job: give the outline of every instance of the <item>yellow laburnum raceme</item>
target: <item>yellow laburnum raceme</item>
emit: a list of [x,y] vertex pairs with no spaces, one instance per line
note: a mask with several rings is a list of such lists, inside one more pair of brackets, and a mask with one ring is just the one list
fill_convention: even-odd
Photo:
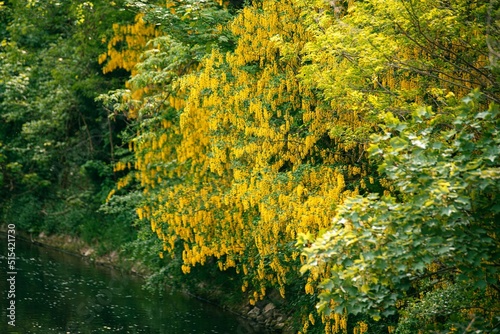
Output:
[[[118,69],[123,69],[130,72],[133,77],[137,72],[135,68],[141,56],[146,49],[146,45],[149,40],[160,35],[160,32],[151,25],[146,24],[143,19],[143,14],[139,12],[136,16],[133,24],[124,25],[116,24],[113,25],[114,36],[108,41],[107,45],[108,49],[106,53],[100,55],[98,60],[99,64],[103,64],[103,72],[108,73]],[[131,87],[127,81],[128,90],[120,96],[122,105],[126,106],[123,111],[128,118],[137,118],[137,111],[142,105],[141,99],[146,91],[144,88],[137,88]],[[115,164],[114,169],[115,172],[123,171],[132,167],[130,161],[126,164],[120,161]],[[125,187],[133,178],[130,174],[125,177],[120,179],[117,183],[117,189]],[[129,148],[131,151],[144,149],[144,144],[139,145],[133,141],[129,141]],[[134,165],[135,169],[140,169],[145,164],[141,159],[135,161]],[[141,185],[153,183],[143,176],[141,176]],[[113,194],[109,193],[108,201]],[[107,41],[103,38],[103,43]]]
[[108,43],[108,52],[99,56],[99,64],[106,62],[102,72],[107,73],[117,69],[125,69],[135,75],[134,67],[139,61],[140,57],[145,50],[145,46],[149,40],[160,35],[160,33],[155,27],[144,22],[142,13],[138,13],[135,18],[135,23],[128,25],[113,24],[114,35]]

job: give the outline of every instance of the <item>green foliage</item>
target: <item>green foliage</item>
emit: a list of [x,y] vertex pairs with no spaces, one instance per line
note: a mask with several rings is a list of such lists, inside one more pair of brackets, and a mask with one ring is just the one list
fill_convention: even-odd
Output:
[[[231,289],[242,285],[253,292],[253,303],[278,285],[305,331],[318,330],[307,318],[319,290],[319,310],[327,314],[325,326],[342,325],[350,331],[359,320],[369,324],[370,332],[383,332],[388,324],[397,324],[399,334],[421,331],[494,331],[499,322],[500,144],[499,108],[500,8],[498,1],[367,0],[363,1],[254,1],[239,12],[244,1],[104,1],[11,0],[0,2],[0,196],[1,219],[29,232],[71,233],[101,245],[100,253],[127,244],[125,252],[151,269],[149,287],[182,280],[181,267],[195,280],[212,279]],[[302,271],[310,271],[305,279],[296,273],[300,260],[291,240],[310,227],[312,234],[300,236],[306,258]],[[102,75],[98,57],[113,69],[121,70]],[[325,210],[336,213],[331,230],[323,231],[331,218]],[[351,313],[348,326],[337,314]],[[123,89],[127,69],[134,73]]]
[[[396,333],[401,334],[411,334],[419,331],[441,333],[448,333],[451,328],[455,328],[456,332],[463,333],[471,332],[478,333],[492,333],[499,331],[497,330],[488,331],[494,327],[488,322],[491,322],[491,318],[488,312],[483,312],[482,309],[491,310],[495,308],[495,301],[482,290],[475,288],[472,283],[460,282],[446,285],[438,289],[434,289],[427,291],[421,300],[417,298],[409,302],[407,307],[401,313],[401,318]],[[499,319],[498,315],[493,323],[498,324]],[[428,284],[432,285],[436,283],[429,280]]]
[[[314,241],[311,247],[303,248],[308,260],[301,270],[326,270],[331,274],[321,285],[322,291],[318,307],[321,312],[341,312],[345,309],[351,314],[366,313],[377,319],[397,313],[397,301],[406,300],[413,293],[419,293],[417,284],[423,279],[429,277],[458,284],[469,284],[478,295],[467,295],[469,291],[460,290],[466,296],[449,302],[471,299],[471,304],[463,303],[459,313],[451,318],[451,311],[442,316],[451,325],[465,325],[469,320],[464,310],[470,310],[480,304],[482,312],[492,322],[485,324],[484,330],[497,326],[491,316],[499,312],[498,302],[492,302],[498,297],[499,249],[500,193],[500,121],[498,105],[492,104],[485,111],[479,103],[480,93],[475,91],[459,102],[451,100],[443,113],[434,114],[430,108],[416,108],[408,121],[400,121],[390,113],[383,115],[384,134],[374,136],[369,152],[372,158],[379,166],[379,172],[389,180],[396,195],[379,196],[375,194],[350,198],[340,207],[332,223],[333,228]],[[438,293],[447,294],[446,285],[426,295],[423,299],[428,304]],[[414,306],[408,314],[418,313]],[[332,311],[330,301],[336,305]],[[306,240],[298,240],[302,245]]]
[[2,216],[0,216],[1,221],[15,224],[17,229],[31,232],[38,232],[43,223],[40,213],[41,209],[41,204],[33,194],[26,194],[23,196],[12,197],[8,202],[3,200],[2,207]]
[[99,0],[91,2],[29,1],[14,0],[1,3],[0,10],[0,206],[2,222],[13,223],[20,229],[34,233],[47,232],[79,235],[89,242],[99,241],[107,251],[136,237],[130,221],[123,223],[119,214],[106,215],[97,211],[104,201],[114,182],[114,176],[110,164],[114,158],[114,145],[121,143],[116,133],[125,125],[120,119],[113,123],[108,117],[108,111],[93,99],[99,94],[123,83],[123,74],[103,75],[98,62],[98,56],[107,48],[101,41],[111,36],[113,23],[131,19],[131,13],[117,10],[118,4]]

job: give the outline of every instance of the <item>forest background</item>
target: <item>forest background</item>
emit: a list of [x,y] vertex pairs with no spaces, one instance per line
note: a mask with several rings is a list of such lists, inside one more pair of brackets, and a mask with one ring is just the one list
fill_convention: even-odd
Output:
[[500,333],[500,225],[499,110],[500,6],[498,1],[439,1],[389,0],[341,1],[307,0],[203,1],[185,0],[151,1],[63,1],[14,0],[0,2],[0,220],[28,233],[73,234],[96,246],[101,254],[120,249],[126,257],[140,261],[150,269],[149,288],[176,283],[192,288],[201,281],[226,287],[226,299],[258,305],[272,300],[289,316],[289,325],[295,332],[310,333]]

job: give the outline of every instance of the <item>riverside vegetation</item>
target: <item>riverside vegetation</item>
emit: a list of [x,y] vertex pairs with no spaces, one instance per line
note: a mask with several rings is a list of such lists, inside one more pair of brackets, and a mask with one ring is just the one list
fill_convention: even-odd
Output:
[[304,333],[500,333],[500,159],[499,88],[500,68],[500,5],[499,1],[359,0],[340,1],[308,0],[201,1],[197,0],[103,1],[0,1],[0,175],[2,220],[30,233],[71,234],[95,245],[99,254],[119,249],[126,258],[135,259],[149,268],[148,287],[155,288],[174,283],[202,291],[209,281],[219,287],[217,298],[231,305],[246,304],[252,316],[277,306],[289,331]]

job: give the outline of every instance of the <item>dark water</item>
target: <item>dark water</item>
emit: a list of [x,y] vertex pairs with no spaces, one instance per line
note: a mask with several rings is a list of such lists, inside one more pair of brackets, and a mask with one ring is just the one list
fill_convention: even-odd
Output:
[[[9,274],[7,241],[5,234],[0,234],[0,276],[1,310],[0,333],[48,333],[144,333],[149,334],[164,333],[168,334],[193,333],[224,333],[233,334],[267,333],[261,329],[257,329],[244,320],[201,301],[174,291],[168,292],[161,296],[151,294],[141,288],[142,283],[140,279],[111,269],[93,265],[77,257],[42,247],[17,239],[15,252],[16,258],[16,275]],[[15,299],[15,327],[9,325],[9,302]],[[15,298],[9,298],[8,294],[11,286],[8,280],[11,276],[15,276]]]

